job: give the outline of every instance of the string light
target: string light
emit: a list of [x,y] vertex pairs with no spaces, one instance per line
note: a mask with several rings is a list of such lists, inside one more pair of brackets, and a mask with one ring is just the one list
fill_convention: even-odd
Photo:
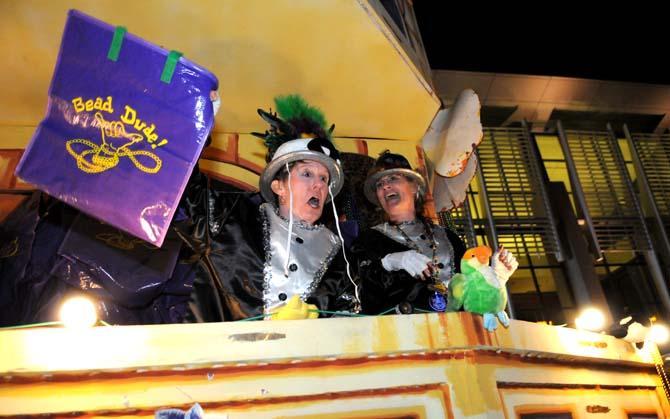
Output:
[[605,317],[602,311],[596,308],[588,308],[583,310],[579,316],[575,320],[575,324],[577,329],[587,330],[592,331],[598,331],[602,330],[605,324]]
[[95,325],[97,321],[97,312],[94,303],[90,300],[84,297],[79,296],[67,299],[62,305],[60,311],[60,319],[64,326],[70,328],[82,328],[91,327]]
[[658,345],[666,343],[670,337],[670,332],[667,326],[660,324],[655,324],[651,326],[648,332],[647,337],[649,340]]

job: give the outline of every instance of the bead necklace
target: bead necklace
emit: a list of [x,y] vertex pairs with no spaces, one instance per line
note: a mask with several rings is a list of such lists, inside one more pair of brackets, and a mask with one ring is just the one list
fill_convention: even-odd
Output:
[[[432,251],[432,256],[431,260],[432,262],[433,268],[431,276],[433,283],[438,283],[439,273],[440,269],[439,269],[437,257],[437,245],[432,228],[430,228],[424,220],[423,224],[425,233],[430,242],[430,247]],[[400,226],[402,224],[413,224],[413,222],[402,222],[404,223],[394,224],[393,225],[402,236],[405,241],[410,248],[420,253],[422,252],[419,247],[406,233]]]
[[[437,244],[433,230],[426,220],[422,219],[426,235],[430,241],[430,247],[432,251],[432,266],[431,283],[426,287],[433,292],[429,298],[428,304],[434,311],[441,312],[445,311],[447,307],[447,297],[448,290],[444,283],[439,280],[440,264],[437,259]],[[394,226],[402,236],[409,247],[421,254],[419,247],[400,226],[399,224],[395,224]],[[453,274],[453,255],[450,261]]]
[[[446,284],[439,280],[440,270],[445,266],[439,262],[437,252],[438,242],[435,240],[434,231],[426,220],[422,219],[423,226],[427,237],[430,241],[430,247],[432,251],[432,269],[431,282],[428,287],[433,293],[429,302],[430,306],[436,311],[444,311],[446,308],[446,297],[448,290]],[[400,226],[403,225],[411,225],[416,223],[416,221],[412,221],[395,224],[393,225],[401,235],[409,247],[417,252],[421,253],[420,248]],[[454,274],[454,257],[452,249],[449,256],[449,263],[450,273]],[[449,244],[445,244],[450,248]]]

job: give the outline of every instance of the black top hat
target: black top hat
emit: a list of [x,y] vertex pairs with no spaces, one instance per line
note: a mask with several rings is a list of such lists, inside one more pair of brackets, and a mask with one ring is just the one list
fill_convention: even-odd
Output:
[[376,183],[383,177],[392,174],[400,174],[417,183],[418,191],[421,196],[425,195],[426,183],[423,177],[416,171],[412,169],[407,159],[403,155],[391,153],[387,149],[379,156],[374,165],[368,174],[364,186],[364,192],[367,199],[376,205],[380,205],[376,193]]

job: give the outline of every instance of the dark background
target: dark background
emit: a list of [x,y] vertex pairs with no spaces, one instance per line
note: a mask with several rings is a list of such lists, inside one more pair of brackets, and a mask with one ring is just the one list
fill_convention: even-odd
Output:
[[665,7],[651,4],[636,6],[636,3],[624,2],[619,7],[612,2],[582,2],[573,4],[550,2],[519,3],[517,7],[508,2],[493,6],[477,1],[461,3],[444,0],[413,0],[413,6],[431,68],[485,72],[575,77],[604,80],[638,82],[670,85],[670,18]]

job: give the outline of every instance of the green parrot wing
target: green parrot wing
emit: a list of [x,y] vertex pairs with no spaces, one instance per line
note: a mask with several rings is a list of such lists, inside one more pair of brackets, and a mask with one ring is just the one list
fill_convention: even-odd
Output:
[[467,282],[467,278],[464,274],[458,273],[452,277],[449,283],[449,296],[446,311],[458,311],[462,307],[465,287],[465,283]]
[[481,273],[475,272],[469,275],[471,277],[464,290],[463,304],[466,311],[480,314],[489,313],[497,313],[504,307],[501,293],[499,289],[489,284]]

